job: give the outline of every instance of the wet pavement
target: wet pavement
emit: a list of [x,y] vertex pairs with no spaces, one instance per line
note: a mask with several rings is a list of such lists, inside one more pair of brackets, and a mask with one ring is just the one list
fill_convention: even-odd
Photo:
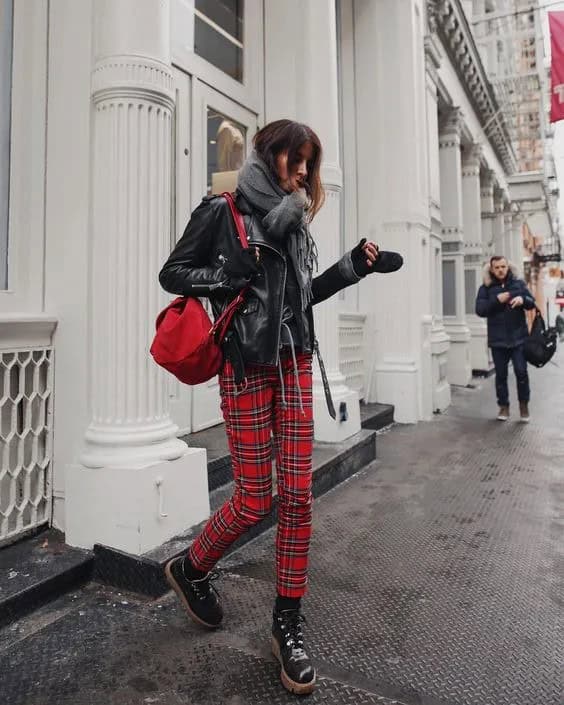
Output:
[[[475,381],[476,388],[454,390],[450,412],[418,426],[397,426],[378,438],[379,459],[316,502],[309,593],[304,602],[309,649],[318,666],[319,687],[307,702],[332,704],[481,705],[563,705],[564,648],[564,354],[561,350],[554,365],[532,372],[532,423],[496,422],[493,379]],[[223,628],[207,633],[188,621],[172,593],[154,601],[93,584],[50,603],[32,615],[0,630],[0,694],[7,705],[132,705],[152,703],[167,705],[254,705],[296,702],[279,684],[277,665],[270,653],[269,627],[273,595],[273,531],[269,531],[222,562],[219,587],[227,614]]]

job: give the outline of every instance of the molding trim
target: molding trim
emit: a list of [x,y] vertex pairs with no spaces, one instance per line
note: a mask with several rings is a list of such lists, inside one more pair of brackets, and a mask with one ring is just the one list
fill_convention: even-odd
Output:
[[[460,0],[427,0],[428,18],[430,30],[437,33],[481,122],[482,126],[494,119],[500,108],[482,62]],[[489,139],[492,146],[507,173],[512,174],[517,170],[516,158],[507,128],[501,116],[491,131]]]
[[58,319],[51,316],[39,314],[0,314],[0,333],[1,347],[3,352],[13,349],[21,349],[45,347],[50,347],[53,342],[53,335],[58,323]]
[[172,110],[174,106],[175,98],[173,84],[173,76],[170,67],[160,61],[143,57],[125,56],[113,56],[97,62],[92,73],[92,97],[94,104],[104,101],[119,98],[146,101],[159,104]]

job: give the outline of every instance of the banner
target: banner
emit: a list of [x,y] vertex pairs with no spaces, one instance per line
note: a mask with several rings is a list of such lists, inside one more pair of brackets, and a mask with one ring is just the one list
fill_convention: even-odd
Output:
[[550,121],[555,122],[564,119],[564,11],[548,12],[551,42],[551,114]]

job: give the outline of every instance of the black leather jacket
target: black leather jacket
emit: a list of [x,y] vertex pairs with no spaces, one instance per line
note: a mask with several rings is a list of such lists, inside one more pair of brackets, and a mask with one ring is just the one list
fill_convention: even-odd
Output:
[[[251,283],[245,304],[235,316],[225,353],[235,363],[278,366],[284,301],[288,278],[295,279],[286,255],[278,243],[268,236],[261,222],[261,216],[255,213],[239,193],[235,203],[244,217],[249,244],[258,247],[260,252],[260,272]],[[159,280],[164,289],[173,294],[186,296],[209,297],[216,317],[236,294],[223,270],[222,261],[229,259],[233,249],[241,247],[231,213],[225,199],[220,196],[205,197],[193,213],[182,237],[161,270]],[[353,268],[349,252],[343,258],[313,280],[313,305],[323,301],[342,289],[361,280]],[[310,305],[305,311],[292,310],[305,334],[301,346],[302,352],[312,352],[315,342],[312,310]]]

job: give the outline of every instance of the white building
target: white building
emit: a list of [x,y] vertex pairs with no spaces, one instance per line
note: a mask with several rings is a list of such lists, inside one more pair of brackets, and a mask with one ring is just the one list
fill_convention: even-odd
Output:
[[4,79],[0,87],[0,349],[1,420],[0,543],[10,541],[32,527],[50,521],[67,532],[68,543],[90,547],[97,541],[135,554],[143,552],[204,518],[209,510],[204,449],[188,448],[177,436],[220,422],[217,385],[183,388],[158,370],[147,355],[156,315],[168,298],[158,288],[157,273],[199,199],[222,181],[220,173],[236,169],[258,127],[285,116],[309,123],[320,135],[326,152],[322,175],[329,198],[314,224],[323,267],[365,235],[404,255],[406,266],[394,276],[373,276],[316,310],[317,331],[336,401],[347,401],[350,420],[340,424],[327,417],[320,383],[316,387],[316,436],[327,441],[348,437],[359,429],[358,398],[394,404],[396,421],[415,423],[450,405],[450,384],[467,385],[473,370],[489,368],[484,324],[472,314],[483,258],[498,245],[508,252],[519,249],[520,234],[511,205],[506,175],[516,169],[513,151],[464,12],[472,3],[455,0],[147,0],[2,0],[0,7],[0,54]]

